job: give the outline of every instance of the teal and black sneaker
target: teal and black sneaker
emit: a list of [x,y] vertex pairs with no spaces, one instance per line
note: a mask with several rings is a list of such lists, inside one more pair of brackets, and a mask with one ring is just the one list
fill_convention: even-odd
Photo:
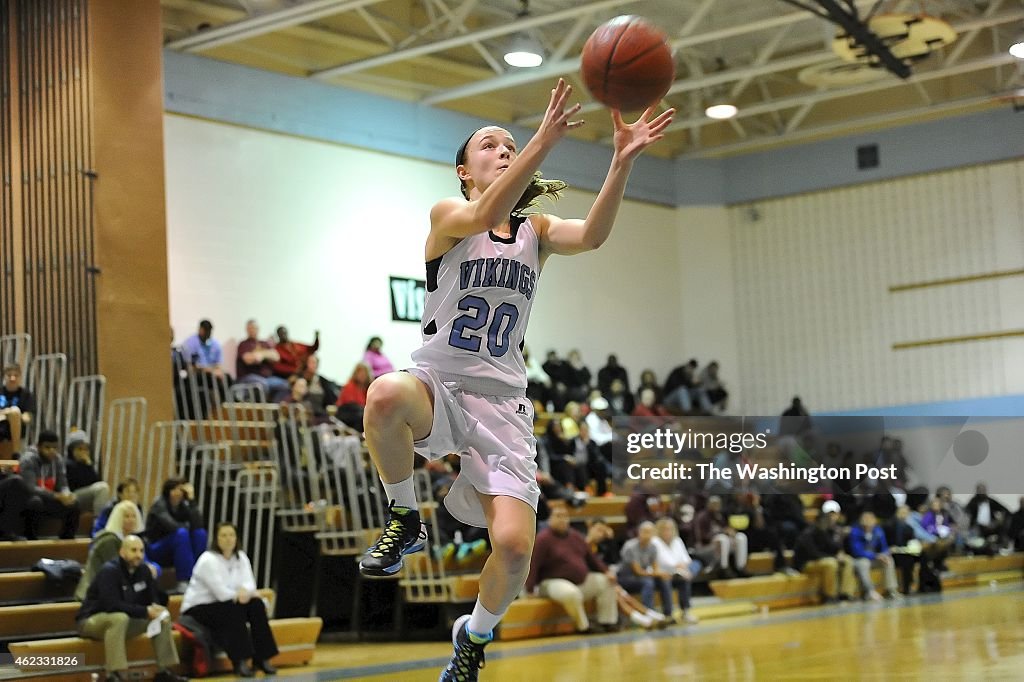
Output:
[[485,664],[484,648],[489,643],[490,639],[481,643],[475,642],[468,632],[468,622],[471,616],[467,614],[457,619],[453,627],[453,638],[454,652],[448,665],[440,675],[439,682],[477,682],[479,671]]
[[363,575],[373,577],[389,577],[401,570],[403,563],[403,556],[423,550],[427,542],[426,526],[421,522],[419,512],[405,507],[395,506],[393,499],[389,506],[389,516],[380,536],[374,545],[369,548],[359,563],[360,570]]

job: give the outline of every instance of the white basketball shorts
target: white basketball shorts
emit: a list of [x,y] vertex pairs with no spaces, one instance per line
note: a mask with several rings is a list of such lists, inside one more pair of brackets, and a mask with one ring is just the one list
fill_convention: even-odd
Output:
[[433,394],[434,412],[432,431],[428,437],[414,443],[415,452],[431,460],[440,459],[451,453],[460,453],[461,471],[443,502],[456,519],[469,525],[486,528],[488,524],[476,492],[489,495],[514,497],[530,505],[536,513],[540,492],[536,477],[536,440],[533,433],[534,408],[524,392],[491,380],[439,373],[432,368],[420,366],[406,370],[426,384]]

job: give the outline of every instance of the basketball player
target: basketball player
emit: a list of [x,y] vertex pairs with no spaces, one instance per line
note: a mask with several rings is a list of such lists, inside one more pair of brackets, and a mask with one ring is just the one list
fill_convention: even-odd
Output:
[[586,220],[566,220],[552,215],[523,213],[539,196],[559,192],[566,183],[542,180],[537,170],[546,156],[568,131],[583,124],[569,119],[580,111],[580,104],[566,107],[573,88],[560,79],[553,91],[542,124],[520,154],[509,132],[492,125],[475,131],[457,151],[456,168],[464,196],[440,200],[430,211],[431,226],[425,245],[427,280],[422,347],[412,354],[415,368],[383,375],[370,384],[365,412],[366,441],[389,500],[389,517],[381,536],[359,563],[363,574],[388,577],[401,569],[403,555],[422,550],[427,540],[413,489],[413,451],[433,460],[453,451],[461,454],[461,471],[444,502],[456,520],[488,529],[492,552],[481,573],[479,597],[471,615],[459,617],[453,629],[454,655],[439,679],[443,682],[475,681],[494,628],[525,583],[532,553],[538,497],[532,403],[524,396],[527,383],[522,351],[527,323],[544,261],[552,254],[570,255],[597,248],[609,237],[634,159],[659,138],[675,112],[671,109],[652,119],[650,108],[637,122],[627,125],[614,110],[614,152],[608,175]]

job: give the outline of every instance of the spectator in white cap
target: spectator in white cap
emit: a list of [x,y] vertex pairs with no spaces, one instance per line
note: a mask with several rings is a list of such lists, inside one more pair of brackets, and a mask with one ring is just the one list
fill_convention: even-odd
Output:
[[839,504],[834,500],[827,500],[822,506],[814,524],[804,529],[795,543],[793,563],[796,569],[806,573],[819,576],[820,589],[825,603],[835,603],[841,598],[845,600],[853,599],[857,587],[852,558],[842,551],[842,543],[837,524],[841,509]]
[[590,411],[585,418],[589,431],[590,440],[595,444],[604,460],[607,471],[611,472],[612,462],[612,450],[613,430],[608,418],[610,403],[603,397],[599,395],[590,400]]
[[111,496],[109,484],[101,479],[93,463],[90,440],[87,431],[75,430],[66,439],[66,468],[68,485],[76,499],[81,510],[98,513],[107,505]]

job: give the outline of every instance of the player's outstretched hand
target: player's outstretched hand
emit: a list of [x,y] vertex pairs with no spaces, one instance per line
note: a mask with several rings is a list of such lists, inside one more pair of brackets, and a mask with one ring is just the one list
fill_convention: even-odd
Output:
[[653,143],[663,138],[663,130],[671,123],[676,109],[669,109],[650,120],[654,112],[654,107],[649,107],[637,121],[631,124],[625,124],[620,111],[612,109],[611,114],[615,128],[614,135],[614,144],[615,152],[620,159],[627,160],[632,160]]
[[581,104],[577,103],[566,109],[566,105],[572,93],[573,87],[560,78],[556,86],[551,92],[551,97],[542,122],[537,133],[550,144],[553,144],[563,137],[568,130],[582,126],[585,122],[581,120],[570,120],[581,110]]

